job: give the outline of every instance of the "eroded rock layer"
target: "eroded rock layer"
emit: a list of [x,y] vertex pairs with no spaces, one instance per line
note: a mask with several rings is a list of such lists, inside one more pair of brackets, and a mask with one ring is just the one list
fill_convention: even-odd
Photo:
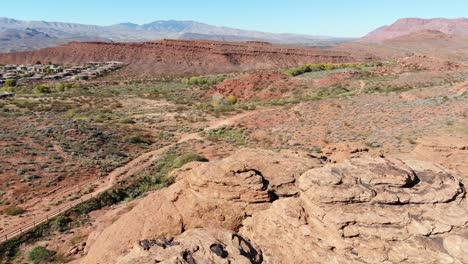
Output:
[[463,183],[458,176],[438,165],[429,162],[365,157],[355,158],[332,164],[325,164],[318,159],[291,153],[277,153],[272,151],[244,149],[225,159],[208,163],[191,163],[175,172],[177,183],[166,189],[151,194],[136,207],[104,231],[90,248],[83,263],[140,263],[384,263],[466,263],[468,259],[468,210]]
[[289,67],[309,63],[339,63],[357,60],[346,53],[342,52],[322,51],[317,49],[303,48],[295,48],[286,46],[270,45],[261,45],[245,43],[233,43],[210,41],[164,40],[155,42],[127,43],[81,42],[71,42],[61,46],[33,51],[20,52],[0,54],[0,63],[7,64],[31,64],[37,61],[50,62],[61,64],[80,64],[92,61],[120,61],[129,65],[120,72],[132,75],[161,74],[166,75],[189,74],[206,74],[259,69],[275,69],[281,67]]

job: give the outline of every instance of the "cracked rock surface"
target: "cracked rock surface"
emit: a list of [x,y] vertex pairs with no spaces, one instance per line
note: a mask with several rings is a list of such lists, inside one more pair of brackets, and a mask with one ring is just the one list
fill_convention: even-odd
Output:
[[420,161],[364,157],[351,159],[335,164],[323,164],[320,160],[304,156],[261,150],[244,149],[223,160],[206,163],[191,163],[176,171],[177,183],[164,190],[157,191],[145,198],[132,210],[102,232],[96,242],[92,245],[83,263],[468,263],[468,206],[465,189],[460,177],[438,165]]

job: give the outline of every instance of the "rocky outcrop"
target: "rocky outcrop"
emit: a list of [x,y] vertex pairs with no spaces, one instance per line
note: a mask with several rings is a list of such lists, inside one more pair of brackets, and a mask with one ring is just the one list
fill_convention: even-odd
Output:
[[267,263],[281,263],[287,260],[293,260],[298,263],[463,263],[467,261],[466,251],[458,247],[451,247],[453,241],[466,241],[468,218],[468,210],[465,198],[465,189],[460,181],[444,169],[429,163],[367,158],[359,158],[344,162],[310,170],[299,178],[300,197],[287,199],[275,202],[271,208],[258,213],[244,221],[240,234],[251,239],[262,249],[264,258]]
[[204,164],[196,163],[189,164],[175,172],[178,182],[165,190],[156,192],[146,198],[136,207],[103,232],[92,246],[83,263],[129,263],[147,263],[151,262],[168,263],[466,263],[468,259],[466,248],[468,233],[468,207],[464,185],[458,177],[442,167],[428,162],[365,157],[355,158],[334,164],[323,164],[317,159],[291,154],[245,149],[225,159]]
[[101,234],[90,249],[84,263],[108,263],[108,259],[114,259],[127,253],[138,240],[174,237],[190,229],[207,227],[214,228],[221,228],[232,231],[237,231],[246,217],[251,215],[255,212],[266,209],[279,197],[293,196],[299,192],[295,184],[296,179],[304,172],[311,168],[320,166],[320,160],[305,158],[301,158],[291,154],[282,154],[261,150],[244,149],[223,160],[206,163],[191,163],[174,172],[177,182],[169,188],[153,193],[139,203],[131,212],[124,215],[110,227]]
[[170,243],[162,244],[157,241],[149,247],[136,246],[124,257],[116,263],[122,264],[153,263],[235,263],[243,264],[252,263],[262,263],[263,260],[261,251],[244,238],[239,235],[227,230],[211,228],[212,229],[192,229],[172,239]]
[[468,179],[468,135],[453,135],[449,136],[427,137],[418,139],[416,146],[411,153],[404,155],[404,158],[416,159],[419,160],[432,161],[458,173],[460,176],[464,177],[465,183]]

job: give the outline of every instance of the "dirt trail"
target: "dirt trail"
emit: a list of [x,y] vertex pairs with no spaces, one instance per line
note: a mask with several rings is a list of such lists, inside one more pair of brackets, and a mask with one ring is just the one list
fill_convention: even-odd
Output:
[[[150,151],[142,154],[123,166],[115,169],[105,177],[105,181],[101,178],[72,187],[56,193],[52,197],[48,197],[34,203],[35,211],[26,212],[22,218],[17,218],[17,223],[9,222],[10,225],[0,232],[0,243],[10,238],[14,235],[18,235],[21,227],[21,232],[25,232],[42,223],[46,222],[48,218],[55,216],[64,211],[81,203],[89,200],[95,197],[109,189],[118,181],[126,178],[146,168],[163,153],[171,147],[178,144],[191,140],[202,140],[203,136],[199,133],[193,133],[189,134],[183,134],[177,142],[159,149]],[[254,111],[237,114],[229,117],[210,121],[204,131],[235,124],[235,122],[243,118],[263,110]],[[65,202],[55,206],[50,206],[49,202],[59,197],[66,199],[67,194],[78,193],[86,186],[96,186],[94,191],[81,197],[79,200]],[[48,211],[43,211],[44,207],[38,208],[40,204],[48,207]]]

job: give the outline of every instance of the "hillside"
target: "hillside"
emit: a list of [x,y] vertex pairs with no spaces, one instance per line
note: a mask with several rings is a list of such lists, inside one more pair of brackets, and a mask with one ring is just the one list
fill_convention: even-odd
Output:
[[380,57],[388,59],[396,59],[416,54],[420,55],[437,56],[444,59],[455,60],[468,61],[468,35],[450,35],[437,30],[421,30],[409,34],[396,37],[391,39],[387,39],[379,42],[351,42],[338,45],[331,49],[338,52],[348,52],[356,56],[377,55]]
[[233,43],[206,41],[163,40],[156,42],[132,43],[75,42],[52,48],[48,48],[35,51],[0,54],[0,64],[29,64],[39,61],[44,61],[62,64],[80,64],[92,61],[120,61],[130,64],[125,68],[125,72],[133,75],[154,74],[168,74],[173,75],[189,73],[196,74],[216,73],[257,69],[268,69],[281,67],[294,66],[307,63],[330,62],[344,62],[354,60],[345,53],[330,52],[306,48],[294,48],[282,46],[253,43]]
[[404,18],[398,20],[393,24],[389,26],[383,26],[371,32],[359,40],[361,42],[380,42],[384,40],[390,39],[406,35],[423,30],[435,30],[450,35],[459,35],[464,36],[468,35],[468,19],[464,18],[454,19],[438,18],[432,19],[410,18]]

